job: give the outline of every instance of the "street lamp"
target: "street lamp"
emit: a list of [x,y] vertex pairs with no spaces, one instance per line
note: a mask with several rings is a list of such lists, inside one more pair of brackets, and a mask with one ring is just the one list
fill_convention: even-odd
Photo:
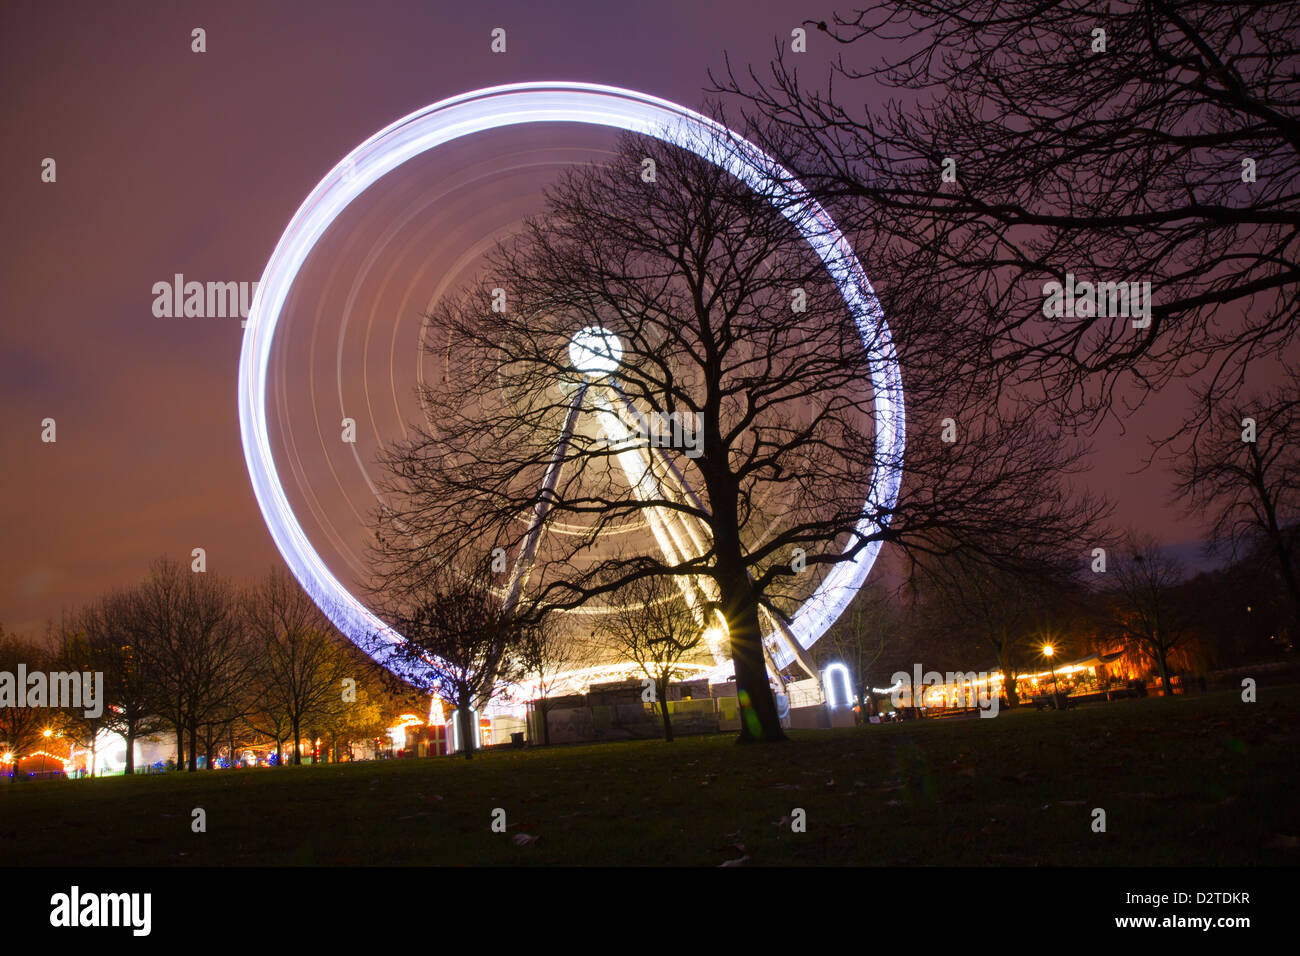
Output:
[[1049,666],[1053,678],[1054,700],[1054,705],[1056,709],[1060,709],[1060,697],[1054,668],[1054,664],[1051,660],[1054,655],[1055,651],[1054,647],[1050,644],[1045,644],[1042,649],[1043,655],[1049,659]]

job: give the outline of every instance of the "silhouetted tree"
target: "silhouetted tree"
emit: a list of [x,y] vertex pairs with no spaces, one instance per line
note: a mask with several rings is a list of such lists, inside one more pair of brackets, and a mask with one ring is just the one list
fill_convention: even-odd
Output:
[[602,619],[597,632],[639,666],[654,688],[654,706],[661,715],[666,742],[673,742],[673,736],[668,703],[668,685],[683,672],[679,666],[704,644],[703,627],[671,577],[636,577],[614,593],[611,613]]
[[[1186,502],[1189,514],[1204,515],[1211,523],[1211,546],[1227,545],[1231,556],[1242,559],[1254,548],[1270,554],[1291,609],[1288,631],[1300,634],[1300,567],[1296,567],[1300,538],[1300,374],[1290,369],[1285,383],[1258,396],[1205,408],[1202,423],[1192,429],[1193,439],[1185,456],[1176,462],[1180,482],[1177,494]],[[1201,399],[1208,407],[1216,399],[1202,392]]]
[[[507,597],[527,585],[531,600],[548,609],[592,608],[634,578],[671,575],[685,580],[698,614],[725,627],[744,710],[740,739],[783,739],[764,659],[763,635],[789,616],[834,567],[886,542],[917,550],[975,547],[983,553],[1009,555],[1041,539],[1079,538],[1100,509],[1073,496],[1060,480],[1077,462],[1080,449],[998,395],[998,382],[975,367],[981,345],[961,332],[940,300],[888,317],[907,392],[906,444],[902,412],[874,387],[896,375],[887,328],[849,310],[824,263],[770,199],[692,153],[654,141],[629,137],[610,166],[570,171],[548,195],[548,212],[495,252],[480,281],[430,314],[429,359],[442,368],[421,391],[429,423],[385,451],[387,505],[379,516],[383,577],[436,575],[469,540],[504,549],[515,571],[500,580]],[[649,544],[640,554],[597,547],[632,528]],[[888,502],[891,469],[904,475],[897,503]],[[642,179],[645,159],[655,162],[655,182]],[[646,424],[677,424],[672,437]],[[543,524],[566,533],[532,535]]]
[[1115,624],[1124,637],[1134,642],[1156,664],[1165,695],[1172,693],[1169,677],[1169,654],[1190,636],[1191,630],[1186,610],[1175,592],[1185,577],[1181,564],[1164,553],[1150,535],[1128,534],[1124,551],[1109,571],[1115,610]]
[[[1032,390],[1085,417],[1111,410],[1116,383],[1152,391],[1174,376],[1213,363],[1208,388],[1218,398],[1239,386],[1252,362],[1296,341],[1300,266],[1300,72],[1300,7],[1285,0],[1167,0],[1099,5],[1091,0],[874,0],[821,26],[831,60],[826,75],[808,67],[807,58],[780,50],[769,72],[727,70],[715,83],[749,114],[756,138],[869,240],[880,270],[896,281],[884,297],[887,311],[898,312],[917,289],[941,288],[953,322],[982,329],[991,342],[983,357]],[[1066,281],[1067,272],[1090,282],[1152,282],[1150,325],[1081,308],[1074,316],[1045,316],[1044,283]]]
[[77,624],[88,645],[88,666],[104,673],[106,698],[104,724],[106,728],[122,736],[126,744],[125,774],[134,774],[135,741],[162,730],[164,725],[154,693],[155,681],[143,652],[150,637],[141,618],[142,596],[140,588],[127,588],[113,591],[88,605],[79,616]]
[[153,693],[161,711],[176,728],[179,766],[186,736],[188,740],[187,769],[196,771],[200,726],[226,718],[236,696],[248,687],[256,662],[245,636],[240,605],[231,583],[211,572],[194,572],[187,566],[163,558],[155,562],[139,592],[137,633],[143,637],[139,650],[155,685]]
[[477,746],[478,730],[473,714],[487,704],[500,687],[521,676],[516,645],[521,625],[492,586],[487,564],[461,561],[459,571],[449,565],[401,590],[390,582],[387,590],[378,592],[382,616],[405,640],[390,646],[391,659],[423,690],[455,705],[466,759],[471,759]]
[[258,666],[255,673],[258,689],[260,710],[279,709],[293,740],[293,764],[301,765],[301,738],[304,721],[310,718],[320,721],[343,707],[343,679],[353,675],[353,663],[341,646],[342,639],[315,603],[284,569],[274,568],[263,582],[247,595],[245,601],[245,619],[258,648]]
[[[51,713],[46,707],[32,706],[18,707],[16,699],[0,707],[0,745],[12,761],[13,781],[22,779],[19,769],[22,759],[39,749],[44,738],[42,734],[51,721]],[[50,659],[49,652],[36,642],[6,634],[0,626],[0,671],[13,676],[14,685],[10,688],[16,695],[18,691],[16,684],[20,663],[29,673],[44,670]]]

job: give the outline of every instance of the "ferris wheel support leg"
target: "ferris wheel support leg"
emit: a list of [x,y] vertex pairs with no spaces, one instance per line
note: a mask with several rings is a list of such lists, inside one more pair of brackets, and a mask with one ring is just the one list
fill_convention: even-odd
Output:
[[507,613],[513,611],[523,587],[531,570],[541,532],[552,503],[559,476],[588,386],[584,383],[579,386],[568,411],[560,437],[544,478],[541,494],[534,508],[534,515],[528,530],[507,591],[504,608]]
[[766,608],[761,608],[764,614],[774,627],[774,633],[788,648],[803,671],[811,677],[820,680],[815,663],[809,651],[802,646],[785,623],[777,614]]
[[[760,611],[772,625],[774,634],[786,645],[803,671],[810,677],[820,680],[812,655],[798,641],[785,623],[767,608],[761,607]],[[661,448],[657,450],[660,458],[681,487],[683,493],[700,511],[705,511],[698,497],[683,474]],[[690,536],[701,554],[704,550],[704,545],[685,515],[679,516],[685,532]],[[773,676],[780,682],[779,671],[764,644],[769,668]]]
[[[616,454],[633,495],[644,504],[657,499],[670,500],[654,474],[651,463],[634,442],[636,437],[610,403],[602,397],[595,400],[602,427],[608,439],[617,446],[623,446]],[[651,506],[647,510],[647,520],[666,560],[678,565],[692,556],[692,549],[688,531],[679,521],[675,526],[673,519],[681,516],[670,513],[665,513],[666,509]],[[691,609],[698,609],[711,600],[703,581],[678,576],[678,584]]]
[[769,678],[776,686],[780,694],[787,695],[786,681],[782,678],[780,670],[776,665],[765,640],[760,642],[762,647],[765,664],[768,670]]

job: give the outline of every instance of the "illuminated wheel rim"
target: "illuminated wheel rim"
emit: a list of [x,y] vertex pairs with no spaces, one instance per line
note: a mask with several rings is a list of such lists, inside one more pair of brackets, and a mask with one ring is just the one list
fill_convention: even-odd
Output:
[[[857,535],[865,539],[879,529],[871,513],[881,514],[883,527],[898,498],[905,433],[903,398],[897,358],[880,306],[857,256],[827,213],[788,172],[758,148],[724,126],[682,106],[638,92],[595,84],[557,82],[513,84],[477,90],[435,103],[393,123],[354,149],[323,179],[300,206],[277,245],[260,280],[250,311],[240,355],[238,401],[242,442],[254,493],[274,542],[295,577],[340,631],[378,662],[411,681],[424,681],[429,675],[418,662],[397,661],[390,651],[404,639],[351,594],[324,564],[293,513],[275,467],[266,415],[267,375],[276,326],[291,287],[311,250],[342,211],[370,185],[412,158],[455,139],[502,127],[543,122],[592,124],[647,135],[689,151],[722,168],[768,199],[799,231],[822,260],[854,318],[872,362],[876,462]],[[844,610],[866,578],[883,542],[870,540],[851,559],[837,563],[792,618],[789,629],[804,648],[811,647]],[[782,645],[773,654],[779,668],[793,660],[792,652]]]

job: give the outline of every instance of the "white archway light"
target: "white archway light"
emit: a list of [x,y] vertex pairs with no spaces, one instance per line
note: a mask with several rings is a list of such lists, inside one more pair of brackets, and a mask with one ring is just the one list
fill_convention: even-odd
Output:
[[[834,662],[826,667],[823,672],[823,680],[827,705],[833,710],[840,706],[851,706],[854,702],[854,697],[850,675],[847,666],[841,662]],[[838,674],[844,692],[842,701],[837,699],[835,692],[835,678]]]
[[[379,662],[408,678],[422,678],[417,664],[395,664],[388,652],[403,640],[339,582],[315,551],[288,503],[274,463],[266,414],[267,375],[276,326],[290,289],[309,253],[342,211],[368,187],[409,159],[459,138],[502,127],[543,122],[585,123],[648,135],[690,151],[726,170],[772,203],[798,229],[824,263],[858,325],[865,347],[872,358],[876,460],[864,513],[855,530],[864,540],[877,530],[871,513],[889,514],[897,500],[905,433],[902,389],[896,354],[876,297],[855,254],[828,214],[785,169],[744,138],[705,116],[665,100],[634,91],[587,83],[539,82],[492,87],[452,97],[416,111],[375,134],[345,157],[304,200],[276,247],[260,280],[249,314],[240,357],[238,395],[241,436],[254,493],[276,546],[306,591],[343,633]],[[877,539],[862,546],[852,559],[837,563],[791,620],[789,629],[804,648],[810,647],[842,612],[868,574],[882,543]],[[774,660],[781,668],[793,661],[793,653],[781,647]]]

